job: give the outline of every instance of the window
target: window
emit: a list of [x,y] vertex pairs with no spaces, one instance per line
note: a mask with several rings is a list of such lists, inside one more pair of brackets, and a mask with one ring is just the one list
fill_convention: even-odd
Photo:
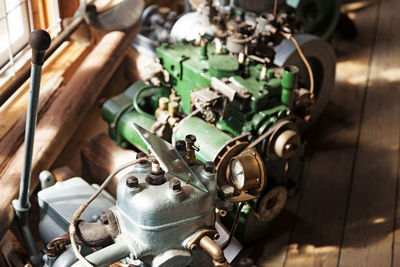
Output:
[[[60,24],[60,20],[58,0],[0,0],[0,74],[4,79],[4,75],[8,76],[12,76],[19,67],[15,63],[27,49],[30,32],[38,28],[43,28],[49,31],[52,37],[56,36],[61,29]],[[21,64],[26,64],[26,61]]]

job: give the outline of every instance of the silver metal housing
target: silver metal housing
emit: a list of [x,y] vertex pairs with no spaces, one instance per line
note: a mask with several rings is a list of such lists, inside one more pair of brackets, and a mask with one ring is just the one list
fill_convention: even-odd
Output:
[[[215,175],[204,172],[202,163],[191,168],[201,180],[209,192],[204,192],[190,185],[182,183],[180,191],[175,191],[170,188],[169,181],[176,178],[170,174],[166,174],[166,182],[161,185],[151,185],[146,182],[147,173],[150,166],[138,166],[119,181],[117,192],[117,204],[113,209],[120,225],[121,235],[128,244],[133,257],[153,266],[188,266],[192,260],[191,252],[186,249],[186,243],[191,236],[201,229],[214,229],[215,217],[216,182]],[[129,188],[126,184],[126,178],[133,175],[138,178],[140,185],[136,188]]]

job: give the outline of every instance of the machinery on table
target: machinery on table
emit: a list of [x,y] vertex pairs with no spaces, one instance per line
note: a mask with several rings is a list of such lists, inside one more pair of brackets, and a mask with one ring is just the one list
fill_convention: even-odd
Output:
[[[314,80],[312,67],[303,54],[303,69],[292,65],[280,67],[272,63],[279,57],[275,50],[286,38],[295,43],[301,55],[301,47],[292,34],[296,28],[296,23],[283,12],[272,14],[260,14],[253,26],[233,16],[220,12],[206,20],[207,26],[202,25],[203,35],[188,36],[193,32],[200,33],[183,17],[173,27],[170,38],[176,38],[173,44],[164,43],[156,49],[157,62],[150,66],[146,78],[130,86],[125,92],[105,102],[102,108],[102,115],[109,125],[109,135],[121,146],[133,145],[146,153],[147,147],[135,130],[133,122],[173,144],[191,134],[196,135],[196,139],[189,141],[200,150],[196,157],[203,162],[210,161],[216,163],[217,181],[220,198],[229,203],[246,203],[246,206],[237,204],[238,212],[252,218],[239,220],[241,224],[235,225],[234,212],[230,212],[223,220],[227,226],[238,227],[237,237],[246,242],[256,239],[267,225],[283,208],[288,195],[294,194],[300,185],[303,174],[305,141],[301,136],[301,131],[316,120],[329,99],[331,84],[321,83],[317,75]],[[332,49],[322,42],[321,47],[329,59],[328,64],[335,65]],[[324,73],[333,80],[334,73]],[[257,226],[247,224],[253,220]]]

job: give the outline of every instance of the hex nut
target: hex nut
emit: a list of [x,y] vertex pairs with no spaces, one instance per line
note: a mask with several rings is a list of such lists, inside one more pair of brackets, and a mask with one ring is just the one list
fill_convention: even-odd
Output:
[[204,164],[204,170],[209,173],[215,173],[215,171],[216,171],[214,162],[210,161],[206,161]]
[[138,178],[134,176],[129,176],[126,180],[126,184],[128,187],[129,188],[137,188],[139,185]]
[[165,181],[165,175],[164,171],[160,170],[162,171],[156,173],[151,171],[148,172],[146,180],[150,185],[160,185],[164,183]]

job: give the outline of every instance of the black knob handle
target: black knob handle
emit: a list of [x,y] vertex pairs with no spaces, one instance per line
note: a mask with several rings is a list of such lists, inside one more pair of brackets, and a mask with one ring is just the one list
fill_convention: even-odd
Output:
[[36,65],[43,65],[45,52],[50,46],[51,43],[51,39],[50,35],[44,30],[40,29],[32,32],[29,39],[29,43],[32,49],[32,63]]

